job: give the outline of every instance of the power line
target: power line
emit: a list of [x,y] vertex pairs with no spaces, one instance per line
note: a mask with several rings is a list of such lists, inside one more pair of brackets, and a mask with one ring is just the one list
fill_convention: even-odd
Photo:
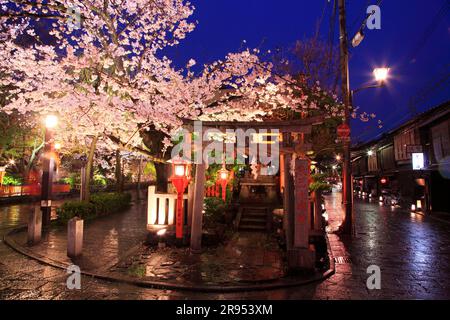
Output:
[[323,7],[321,16],[319,22],[317,26],[315,37],[317,38],[320,31],[321,26],[323,21],[324,16],[327,9],[328,8],[329,0],[325,0],[325,3]]
[[444,1],[442,5],[437,13],[432,20],[430,24],[425,30],[417,44],[411,52],[409,56],[408,62],[412,62],[416,60],[417,55],[420,51],[425,45],[430,37],[433,33],[441,21],[447,14],[450,8],[450,1],[448,0],[444,0]]

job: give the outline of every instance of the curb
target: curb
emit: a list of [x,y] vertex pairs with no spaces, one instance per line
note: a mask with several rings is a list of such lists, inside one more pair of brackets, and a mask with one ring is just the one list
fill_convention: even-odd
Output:
[[[292,287],[301,286],[324,280],[328,278],[335,273],[335,264],[328,237],[326,236],[327,247],[330,263],[329,269],[322,273],[308,279],[301,279],[293,276],[272,280],[260,281],[263,282],[250,285],[232,285],[228,286],[210,285],[195,285],[195,286],[183,284],[158,281],[142,280],[124,276],[119,276],[111,274],[85,271],[81,271],[81,274],[98,279],[114,282],[125,283],[141,287],[160,289],[178,290],[200,292],[211,292],[226,293],[247,291],[270,290]],[[11,235],[27,230],[27,226],[16,228],[4,235],[4,242],[14,250],[29,258],[36,260],[41,263],[57,268],[65,270],[70,264],[54,260],[42,255],[35,253],[31,250],[19,244],[12,239]]]

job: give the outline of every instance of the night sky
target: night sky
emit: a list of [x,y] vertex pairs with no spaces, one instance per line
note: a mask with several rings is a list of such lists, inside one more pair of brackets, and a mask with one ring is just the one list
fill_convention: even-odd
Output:
[[[372,68],[379,66],[389,66],[392,70],[387,88],[365,90],[356,94],[353,104],[363,111],[377,113],[377,118],[385,122],[382,129],[377,128],[376,121],[364,123],[358,120],[353,121],[353,140],[367,141],[374,138],[382,132],[395,127],[412,117],[414,112],[422,112],[443,102],[449,100],[450,90],[449,79],[438,87],[439,80],[450,74],[450,1],[444,0],[413,1],[409,0],[384,0],[381,4],[381,30],[365,30],[365,39],[358,47],[350,49],[350,79],[352,90],[373,82]],[[195,30],[178,46],[167,53],[180,68],[192,57],[200,64],[210,62],[224,57],[227,52],[239,51],[244,39],[249,48],[259,47],[266,50],[282,47],[286,48],[293,45],[296,40],[311,37],[323,12],[324,17],[320,26],[320,34],[324,41],[329,41],[329,25],[333,1],[320,0],[191,0],[196,8],[193,19],[199,22]],[[378,0],[347,1],[347,21],[349,41],[358,29],[365,16],[367,5],[376,4]],[[336,22],[334,41],[338,45],[338,26]],[[411,100],[419,98],[415,108],[411,108]],[[447,10],[441,10],[446,5]]]

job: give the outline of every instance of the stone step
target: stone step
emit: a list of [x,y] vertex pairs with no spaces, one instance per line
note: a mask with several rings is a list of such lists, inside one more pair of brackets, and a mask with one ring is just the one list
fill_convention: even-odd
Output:
[[247,216],[262,217],[266,217],[266,211],[260,212],[253,212],[243,211],[242,216]]
[[251,218],[243,217],[245,218],[241,218],[241,224],[247,224],[264,225],[266,224],[266,220],[264,219],[259,219]]
[[264,231],[266,230],[265,226],[254,225],[250,225],[244,224],[239,226],[239,230],[243,230],[256,231]]
[[266,231],[267,211],[265,207],[243,207],[242,213],[239,225],[239,230],[256,231]]
[[245,212],[249,212],[254,213],[252,212],[259,213],[264,213],[266,212],[266,208],[243,208],[244,213]]

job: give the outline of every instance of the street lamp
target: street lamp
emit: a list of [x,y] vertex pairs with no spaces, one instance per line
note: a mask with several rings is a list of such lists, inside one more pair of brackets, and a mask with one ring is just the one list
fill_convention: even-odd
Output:
[[53,150],[54,148],[52,140],[53,140],[53,132],[58,123],[58,118],[54,115],[47,115],[45,119],[44,157],[43,160],[43,171],[42,175],[41,196],[41,201],[42,221],[43,225],[49,225],[51,218],[51,209],[52,187],[53,173],[55,165],[55,160],[53,154]]
[[335,159],[338,161],[342,160],[341,159],[341,156],[340,155],[336,155]]
[[190,163],[187,161],[179,157],[177,157],[172,159],[172,165],[173,173],[169,180],[172,182],[177,191],[177,205],[176,228],[176,238],[181,239],[183,236],[183,227],[184,223],[183,206],[183,194],[191,179],[190,174]]
[[53,115],[47,115],[45,119],[45,127],[48,129],[52,129],[56,127],[58,123],[58,119],[57,116]]
[[387,79],[390,68],[384,67],[380,67],[382,68],[375,68],[373,71],[375,78],[376,81],[380,83],[384,83]]
[[228,183],[229,171],[227,170],[226,169],[224,165],[218,172],[219,180],[220,186],[221,184],[222,194],[222,198],[225,203],[226,200],[226,188]]
[[372,150],[369,150],[367,153],[368,156],[372,156],[374,154]]

